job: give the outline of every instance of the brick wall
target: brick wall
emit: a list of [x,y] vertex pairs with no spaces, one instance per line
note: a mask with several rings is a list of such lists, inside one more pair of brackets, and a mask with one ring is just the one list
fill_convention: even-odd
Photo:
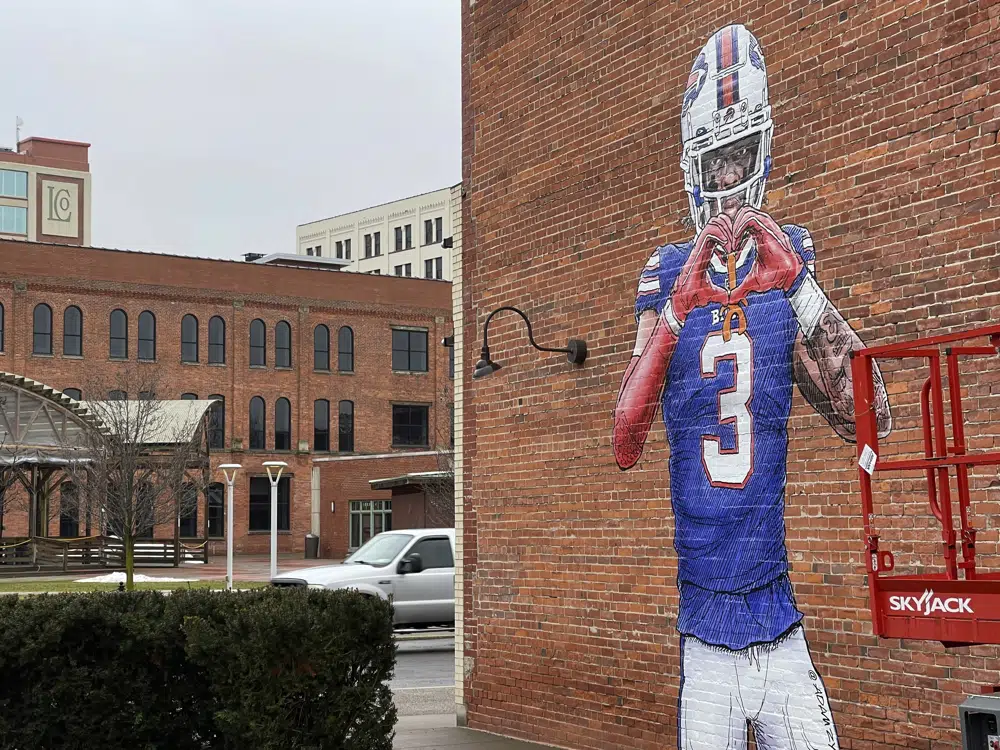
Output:
[[[244,464],[234,488],[236,549],[241,552],[267,552],[269,535],[248,532],[249,476],[267,476],[261,465],[266,460],[288,461],[291,479],[291,530],[279,539],[280,551],[302,551],[304,536],[310,531],[312,459],[326,454],[313,451],[313,404],[316,399],[330,400],[331,445],[336,455],[339,401],[354,402],[355,454],[380,454],[398,450],[392,444],[392,402],[428,404],[430,446],[447,445],[451,403],[448,350],[439,344],[450,332],[450,283],[277,267],[151,254],[0,241],[0,299],[4,314],[0,369],[27,376],[57,389],[80,388],[87,400],[86,385],[94,373],[108,373],[127,365],[109,359],[109,314],[118,307],[128,313],[129,361],[136,362],[139,313],[148,310],[156,314],[156,362],[164,398],[178,398],[189,391],[203,398],[218,394],[225,398],[226,444],[237,449],[213,452],[213,466],[229,461]],[[395,324],[428,330],[429,367],[427,373],[393,373],[391,365],[391,328]],[[53,355],[32,354],[32,313],[39,302],[53,309]],[[73,304],[83,313],[83,358],[63,356],[63,311]],[[274,408],[281,396],[291,401],[292,451],[274,451]],[[266,451],[249,451],[249,402],[256,395],[266,403]],[[199,364],[181,363],[181,318],[188,313],[196,316],[199,324]],[[208,364],[208,324],[216,314],[226,322],[226,364]],[[249,326],[255,318],[265,321],[267,333],[266,367],[249,366]],[[330,373],[313,370],[313,330],[321,323],[330,328]],[[340,326],[350,326],[354,333],[354,371],[337,372],[337,336]],[[286,320],[292,329],[291,368],[275,368],[275,325]],[[341,557],[347,549],[328,545],[328,554]],[[337,521],[347,533],[347,510]],[[224,553],[221,541],[212,548]],[[6,522],[14,530],[16,518]]]
[[[760,39],[766,60],[776,134],[766,210],[781,221],[807,225],[816,244],[816,279],[866,344],[893,342],[925,332],[958,330],[992,320],[1000,295],[1000,200],[994,188],[1000,166],[999,5],[983,1],[841,3],[739,2],[668,3],[478,0],[463,3],[463,245],[461,277],[465,363],[477,361],[485,315],[502,304],[527,310],[538,342],[559,347],[569,337],[586,338],[592,354],[582,370],[530,348],[522,322],[512,315],[495,318],[490,330],[491,353],[505,368],[490,378],[463,383],[463,461],[461,527],[463,550],[459,710],[469,725],[573,748],[659,748],[676,746],[680,661],[676,559],[666,434],[658,411],[640,463],[627,473],[618,470],[611,446],[614,407],[637,334],[633,312],[638,274],[656,246],[692,239],[679,161],[681,101],[695,57],[712,34],[727,23],[743,23]],[[841,440],[795,389],[792,398],[785,509],[790,574],[816,668],[827,686],[842,749],[958,747],[957,703],[996,679],[1000,659],[993,645],[946,649],[939,643],[874,638],[868,606],[855,446]],[[941,552],[920,479],[896,476],[879,483],[887,530],[917,537],[895,548],[915,568],[918,555]],[[894,414],[894,450],[913,453],[919,445],[916,399],[924,373],[888,364],[883,368]],[[969,381],[977,448],[997,446],[997,375],[988,366]],[[995,471],[976,474],[973,501],[983,554],[996,553],[998,493]]]
[[[391,478],[409,473],[438,470],[440,457],[432,452],[420,452],[420,455],[390,457],[319,460],[321,495],[321,555],[325,557],[338,558],[345,556],[349,548],[349,514],[351,501],[377,500],[392,501],[392,490],[372,490],[369,484],[371,480]],[[394,513],[392,521],[393,529],[407,528],[414,518],[405,508],[402,517],[396,517],[394,504]]]

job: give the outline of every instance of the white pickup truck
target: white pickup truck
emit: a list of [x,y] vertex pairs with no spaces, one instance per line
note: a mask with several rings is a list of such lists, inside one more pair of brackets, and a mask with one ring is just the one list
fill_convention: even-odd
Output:
[[455,618],[455,530],[448,528],[389,530],[375,536],[339,564],[301,569],[282,574],[270,580],[273,586],[305,586],[329,589],[355,589],[364,594],[391,600],[394,608],[394,626],[399,627],[430,626],[453,626]]

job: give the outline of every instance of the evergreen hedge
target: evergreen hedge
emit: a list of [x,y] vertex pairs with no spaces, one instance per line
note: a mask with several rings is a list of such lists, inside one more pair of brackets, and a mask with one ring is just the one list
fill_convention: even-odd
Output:
[[347,591],[270,588],[242,593],[184,590],[167,596],[154,592],[66,594],[0,598],[0,747],[4,750],[363,750],[391,750],[396,713],[388,683],[396,664],[390,604]]

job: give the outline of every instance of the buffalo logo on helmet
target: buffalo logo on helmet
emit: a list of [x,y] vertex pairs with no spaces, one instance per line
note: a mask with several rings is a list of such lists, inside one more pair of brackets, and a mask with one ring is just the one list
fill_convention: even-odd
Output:
[[704,53],[702,53],[696,60],[688,79],[682,106],[682,114],[686,113],[695,102],[700,94],[708,75],[709,69]]

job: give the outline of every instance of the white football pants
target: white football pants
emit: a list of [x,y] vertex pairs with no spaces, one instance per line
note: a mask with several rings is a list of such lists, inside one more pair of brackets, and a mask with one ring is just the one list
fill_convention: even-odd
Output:
[[754,646],[738,651],[708,645],[692,637],[683,638],[682,673],[679,719],[679,750],[744,750],[747,746],[747,721],[752,725],[758,748],[762,750],[839,750],[837,733],[825,688],[813,665],[802,628],[797,626],[792,633],[776,644]]

